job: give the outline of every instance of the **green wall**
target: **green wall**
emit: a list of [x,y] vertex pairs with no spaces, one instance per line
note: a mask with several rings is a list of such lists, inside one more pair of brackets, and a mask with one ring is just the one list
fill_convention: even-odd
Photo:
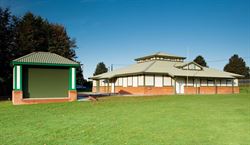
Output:
[[64,97],[68,97],[68,90],[69,68],[38,68],[32,67],[34,68],[24,68],[23,71],[23,82],[24,86],[23,88],[24,94],[24,98],[47,98]]

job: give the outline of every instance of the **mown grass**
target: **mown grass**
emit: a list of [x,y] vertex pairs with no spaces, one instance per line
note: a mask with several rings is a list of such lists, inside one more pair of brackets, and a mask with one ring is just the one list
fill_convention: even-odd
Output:
[[49,145],[60,144],[75,145],[79,144],[90,145],[120,145],[124,144],[133,145],[250,145],[250,95],[245,92],[241,94],[223,95],[190,95],[133,97],[106,97],[97,102],[78,102],[50,104],[26,105],[14,106],[8,101],[0,102],[0,145],[6,145],[19,144],[23,145],[36,144],[34,145],[44,144]]

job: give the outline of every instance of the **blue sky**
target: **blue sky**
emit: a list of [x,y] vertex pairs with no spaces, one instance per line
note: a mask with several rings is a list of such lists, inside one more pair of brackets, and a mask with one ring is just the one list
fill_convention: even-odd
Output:
[[183,56],[187,56],[189,60],[193,60],[198,54],[204,56],[209,66],[215,68],[222,70],[229,58],[234,54],[239,54],[242,58],[243,56],[249,67],[250,61],[250,0],[73,0],[69,1],[63,0],[4,0],[0,0],[0,6],[9,7],[15,15],[22,16],[25,12],[30,11],[47,19],[52,22],[61,24],[65,26],[70,37],[76,38],[78,48],[76,50],[79,61],[84,64],[84,74],[85,78],[92,76],[97,63],[102,61],[108,66],[114,63],[114,68],[122,67],[134,63],[134,58],[161,51],[172,54]]

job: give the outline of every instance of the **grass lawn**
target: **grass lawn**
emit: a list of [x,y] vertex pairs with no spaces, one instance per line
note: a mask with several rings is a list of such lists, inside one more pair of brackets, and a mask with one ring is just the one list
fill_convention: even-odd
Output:
[[229,95],[202,95],[168,96],[134,97],[109,97],[100,99],[98,102],[78,102],[50,104],[26,105],[14,106],[8,101],[4,101],[0,102],[0,145],[10,145],[14,144],[27,145],[31,144],[38,145],[51,145],[60,144],[75,145],[79,144],[86,145],[121,145],[125,144],[132,145],[250,145],[250,94],[246,93]]

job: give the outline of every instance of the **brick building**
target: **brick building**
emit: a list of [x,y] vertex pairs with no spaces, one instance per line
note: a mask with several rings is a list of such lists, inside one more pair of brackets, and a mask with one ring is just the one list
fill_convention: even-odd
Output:
[[177,94],[224,94],[239,93],[238,78],[243,77],[240,75],[231,73],[217,70],[211,68],[203,67],[198,64],[194,62],[184,62],[185,57],[177,56],[159,52],[155,54],[134,59],[137,63],[124,68],[119,69],[95,76],[92,77],[93,81],[93,92],[108,93],[132,94],[143,95],[154,95]]
[[13,104],[28,104],[41,103],[58,102],[62,102],[73,101],[77,99],[76,82],[76,68],[80,66],[78,63],[68,59],[56,54],[48,52],[34,52],[29,54],[22,57],[16,59],[12,61],[13,66],[13,83],[12,100]]

